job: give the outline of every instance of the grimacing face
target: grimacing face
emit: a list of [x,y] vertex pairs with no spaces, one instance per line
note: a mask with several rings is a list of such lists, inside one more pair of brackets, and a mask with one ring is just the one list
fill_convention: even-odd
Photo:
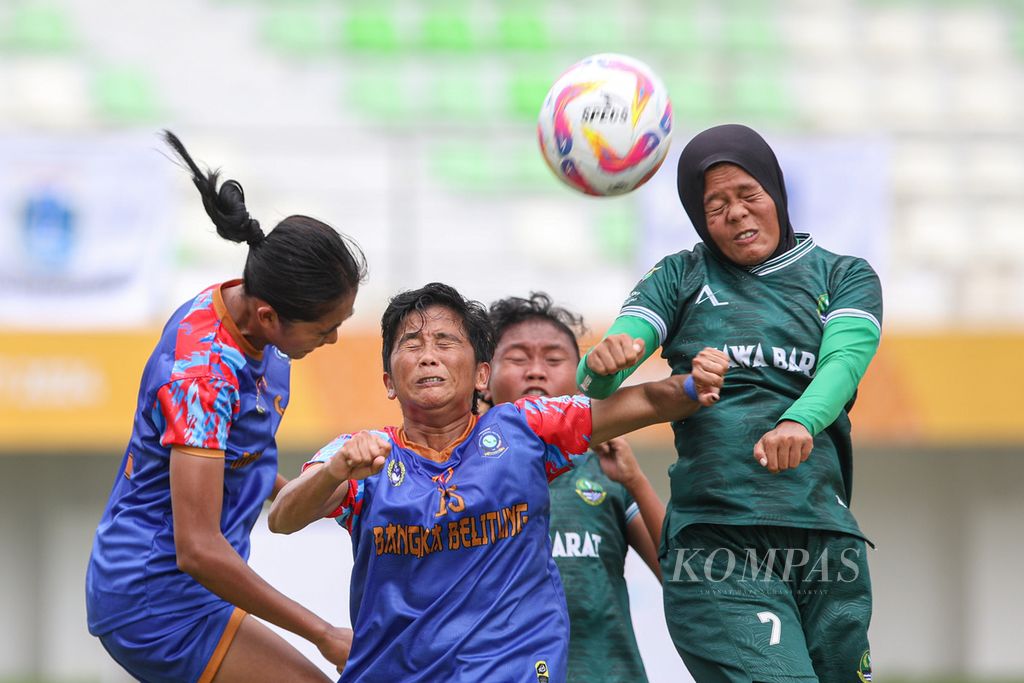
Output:
[[740,167],[730,163],[721,163],[713,166],[705,172],[704,209],[708,230],[714,242],[724,255],[735,264],[748,267],[760,264],[769,258],[778,246],[781,232],[775,202],[758,181]]
[[573,340],[562,330],[549,321],[541,318],[534,318],[509,326],[502,334],[497,343],[491,365],[490,392],[494,404],[514,401],[526,395],[552,396],[570,395],[576,393],[576,367],[579,360],[578,350]]
[[414,407],[424,410],[464,406],[466,414],[470,412],[475,391],[483,391],[486,387],[490,369],[488,363],[477,363],[473,346],[466,333],[463,322],[455,312],[444,306],[434,305],[426,308],[423,312],[413,311],[404,318],[399,326],[390,359],[391,369],[383,375],[389,398],[396,398],[404,410]]

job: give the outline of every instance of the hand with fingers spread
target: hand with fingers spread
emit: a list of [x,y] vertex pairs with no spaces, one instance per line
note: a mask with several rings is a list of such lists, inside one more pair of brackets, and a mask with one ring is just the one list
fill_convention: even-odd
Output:
[[364,479],[380,471],[383,467],[387,457],[391,450],[391,442],[367,431],[360,431],[344,444],[340,450],[327,462],[326,466],[331,475],[341,481],[352,479]]
[[772,430],[761,437],[755,445],[753,451],[753,456],[758,463],[774,474],[789,469],[794,469],[808,459],[813,447],[813,438],[804,425],[794,421],[784,420]]
[[615,334],[607,337],[593,347],[587,355],[586,363],[590,370],[599,375],[611,375],[633,366],[644,357],[645,345],[643,339],[635,339],[627,334]]
[[701,405],[706,407],[715,404],[719,399],[725,376],[729,366],[729,357],[719,349],[706,347],[695,356],[691,368],[691,375],[697,396],[697,400]]

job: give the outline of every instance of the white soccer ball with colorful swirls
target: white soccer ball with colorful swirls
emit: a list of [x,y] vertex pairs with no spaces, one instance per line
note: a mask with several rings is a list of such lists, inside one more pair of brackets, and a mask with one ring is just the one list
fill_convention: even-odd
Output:
[[606,53],[585,58],[560,76],[546,96],[539,115],[538,129],[539,143],[545,159],[556,176],[571,187],[586,194],[604,196],[624,194],[642,185],[658,170],[668,152],[672,129],[672,107],[666,88],[656,74],[642,61],[623,55]]

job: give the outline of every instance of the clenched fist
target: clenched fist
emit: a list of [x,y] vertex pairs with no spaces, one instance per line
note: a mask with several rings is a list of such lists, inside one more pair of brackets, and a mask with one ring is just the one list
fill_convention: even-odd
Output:
[[340,450],[327,462],[326,466],[331,475],[341,481],[352,479],[364,479],[380,471],[383,467],[391,448],[391,443],[367,431],[361,431],[356,434],[344,444]]

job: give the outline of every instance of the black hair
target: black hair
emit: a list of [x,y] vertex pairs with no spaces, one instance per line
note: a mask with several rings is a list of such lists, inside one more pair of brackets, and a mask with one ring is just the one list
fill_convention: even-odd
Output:
[[246,294],[266,301],[284,321],[313,321],[323,316],[344,296],[354,291],[366,279],[367,267],[364,255],[356,243],[323,222],[307,216],[295,215],[285,218],[266,235],[247,210],[242,185],[234,179],[225,180],[218,189],[219,170],[201,171],[176,135],[165,129],[162,134],[166,142],[187,167],[202,198],[204,207],[221,237],[236,242],[247,242],[249,249],[243,272],[244,290]]
[[[391,373],[390,358],[396,342],[400,326],[407,316],[413,313],[423,315],[429,306],[439,306],[449,309],[461,319],[464,330],[473,348],[476,363],[489,362],[493,354],[495,342],[494,332],[485,307],[479,302],[467,299],[451,286],[441,283],[433,282],[419,289],[402,292],[391,298],[381,320],[382,344],[382,359],[385,372]],[[472,411],[476,413],[479,396],[474,392]]]
[[497,345],[507,330],[513,326],[530,320],[540,320],[548,322],[566,335],[570,340],[578,358],[580,358],[578,337],[586,333],[582,316],[574,313],[565,308],[554,305],[550,296],[543,292],[531,292],[528,298],[516,297],[509,297],[493,302],[489,309],[489,316],[495,331],[495,344]]

